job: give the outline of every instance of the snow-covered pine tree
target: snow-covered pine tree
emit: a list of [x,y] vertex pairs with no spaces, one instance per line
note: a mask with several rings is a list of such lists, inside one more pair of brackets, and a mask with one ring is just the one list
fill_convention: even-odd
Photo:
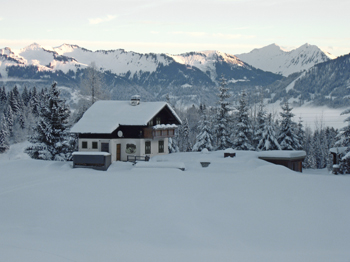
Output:
[[183,142],[183,151],[186,152],[191,152],[192,150],[192,146],[190,141],[189,132],[190,134],[188,119],[186,118],[183,124],[182,134],[183,136],[182,140]]
[[282,107],[283,112],[279,112],[282,118],[280,128],[280,132],[279,136],[277,140],[280,145],[282,150],[295,150],[299,148],[300,148],[300,146],[298,138],[296,134],[295,133],[294,126],[296,126],[296,123],[292,121],[292,117],[295,115],[291,112],[293,108],[290,107],[288,102],[286,102]]
[[25,106],[28,106],[30,98],[30,93],[28,91],[27,87],[25,86],[23,90],[21,95],[22,99],[23,102]]
[[36,87],[33,87],[32,91],[32,95],[31,95],[29,103],[30,109],[34,117],[39,117],[40,105],[39,94],[37,92]]
[[315,147],[316,149],[315,142],[315,141],[312,135],[308,135],[310,136],[307,136],[306,140],[309,145],[309,148],[307,152],[306,156],[303,162],[304,163],[304,167],[314,169],[318,168],[317,167],[317,161]]
[[[258,111],[256,119],[256,129],[254,133],[253,140],[253,145],[256,149],[257,148],[262,138],[264,130],[266,129],[265,127],[267,123],[265,122],[267,121],[266,114],[265,106],[263,102],[263,99],[261,99],[258,107]],[[272,125],[272,118],[270,122]]]
[[39,116],[40,116],[37,124],[34,128],[32,136],[30,136],[28,140],[33,144],[24,150],[34,159],[51,160],[60,160],[58,161],[69,160],[71,156],[73,140],[68,131],[68,119],[70,115],[70,111],[64,100],[60,98],[60,94],[55,82],[46,95],[44,101],[42,101]]
[[[168,140],[168,149],[169,153],[174,153],[179,152],[179,148],[177,144],[175,139],[171,137],[169,137]],[[176,131],[177,133],[177,130]]]
[[7,127],[9,134],[9,136],[11,136],[13,131],[14,121],[14,115],[12,109],[10,105],[7,105],[7,107],[4,114]]
[[[347,147],[345,153],[341,155],[341,159],[339,165],[339,172],[349,174],[350,172],[350,117],[348,117],[343,121],[347,123],[346,127],[341,128],[340,131],[339,135],[337,136],[338,140],[336,143],[337,146],[342,146]],[[350,113],[350,108],[345,110],[341,113],[341,115],[345,115]]]
[[232,146],[232,142],[230,138],[230,133],[228,129],[230,122],[230,118],[229,113],[232,109],[230,107],[230,103],[226,100],[231,96],[228,92],[229,88],[227,86],[226,80],[222,74],[220,79],[220,83],[218,88],[220,92],[217,94],[219,99],[218,104],[216,117],[215,130],[216,143],[217,145],[216,150],[223,150]]
[[301,118],[302,117],[299,117],[299,121],[297,127],[296,134],[298,138],[299,143],[300,147],[295,150],[303,150],[304,143],[305,137],[305,133],[302,122],[303,122]]
[[8,104],[9,104],[14,115],[15,117],[20,110],[20,106],[18,102],[17,97],[14,91],[15,89],[9,92],[8,100]]
[[267,117],[265,123],[265,124],[262,129],[262,132],[261,139],[258,144],[257,149],[262,151],[275,150],[281,150],[281,148],[277,140],[273,122],[272,119],[272,114],[270,113]]
[[0,88],[0,112],[3,112],[5,110],[7,102],[7,95],[5,89],[5,87],[1,87],[3,88]]
[[236,129],[235,137],[233,143],[233,148],[237,150],[255,150],[255,149],[252,144],[252,129],[249,117],[248,110],[249,110],[247,104],[247,95],[245,91],[242,91],[240,96],[239,103],[238,108],[237,106],[238,113],[236,126],[237,130]]
[[9,148],[9,134],[6,120],[4,115],[2,112],[0,120],[0,153],[2,153],[6,152]]
[[200,109],[202,114],[199,123],[199,133],[196,137],[196,142],[193,147],[191,151],[200,151],[205,148],[211,151],[215,148],[213,147],[214,139],[214,138],[210,128],[210,123],[208,119],[207,111],[205,107],[206,106],[201,105]]

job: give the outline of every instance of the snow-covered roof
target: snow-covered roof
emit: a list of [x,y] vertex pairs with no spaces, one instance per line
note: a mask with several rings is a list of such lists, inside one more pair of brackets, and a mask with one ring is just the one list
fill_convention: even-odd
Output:
[[259,158],[266,159],[273,159],[290,160],[302,158],[306,157],[306,152],[302,150],[273,150],[271,151],[262,151],[257,153]]
[[71,129],[71,133],[85,133],[108,134],[112,133],[115,130],[121,125],[138,126],[146,126],[148,122],[160,112],[163,108],[168,107],[176,119],[181,123],[180,119],[172,108],[165,102],[142,102],[135,106],[131,105],[129,101],[97,101],[87,110],[83,116]]
[[332,147],[334,148],[330,148],[330,152],[333,153],[339,154],[344,153],[346,152],[347,148],[348,147]]
[[87,152],[83,151],[76,151],[78,152],[73,152],[72,154],[73,156],[78,155],[94,155],[107,156],[111,155],[110,153],[106,152],[88,151],[90,152],[86,151]]

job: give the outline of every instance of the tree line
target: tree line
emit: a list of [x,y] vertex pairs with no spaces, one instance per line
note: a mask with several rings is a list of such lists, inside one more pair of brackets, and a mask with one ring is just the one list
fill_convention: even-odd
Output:
[[262,97],[257,105],[253,105],[249,104],[248,95],[246,91],[242,91],[235,106],[232,105],[227,101],[230,96],[229,90],[226,85],[226,80],[222,75],[218,89],[218,101],[216,107],[208,107],[202,104],[199,107],[193,106],[185,110],[175,108],[177,112],[183,120],[183,124],[178,128],[176,137],[169,144],[169,151],[174,152],[178,151],[183,152],[196,151],[200,151],[205,148],[210,151],[231,148],[238,150],[267,151],[268,150],[302,150],[306,151],[306,157],[303,163],[304,168],[322,168],[331,167],[332,163],[330,152],[330,148],[334,147],[341,138],[343,133],[331,127],[325,127],[321,121],[317,126],[313,132],[310,128],[304,128],[302,118],[297,122],[293,121],[294,114],[292,112],[293,108],[286,102],[281,106],[282,111],[278,115],[267,112]]

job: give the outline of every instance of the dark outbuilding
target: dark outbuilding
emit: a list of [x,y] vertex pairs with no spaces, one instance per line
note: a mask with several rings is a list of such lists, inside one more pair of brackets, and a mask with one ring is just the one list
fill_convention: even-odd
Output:
[[282,165],[294,171],[301,172],[302,172],[302,163],[306,156],[306,152],[304,151],[298,151],[276,150],[272,150],[274,151],[269,151],[259,152],[258,154],[258,158],[274,164],[281,165]]

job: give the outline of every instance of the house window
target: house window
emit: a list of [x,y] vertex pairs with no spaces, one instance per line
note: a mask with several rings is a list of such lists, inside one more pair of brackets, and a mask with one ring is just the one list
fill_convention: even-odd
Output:
[[109,143],[101,143],[101,152],[108,152],[109,154]]
[[98,149],[98,142],[94,141],[92,143],[92,149]]
[[87,149],[88,147],[88,142],[87,141],[83,141],[82,143],[82,147],[83,149]]
[[145,144],[145,154],[151,154],[151,142],[150,141],[146,141]]
[[161,123],[161,118],[160,117],[156,117],[156,125],[160,125]]
[[153,124],[153,120],[151,120],[148,122],[148,126],[152,126]]
[[164,153],[164,140],[163,142],[162,140],[158,142],[158,152],[160,153]]

